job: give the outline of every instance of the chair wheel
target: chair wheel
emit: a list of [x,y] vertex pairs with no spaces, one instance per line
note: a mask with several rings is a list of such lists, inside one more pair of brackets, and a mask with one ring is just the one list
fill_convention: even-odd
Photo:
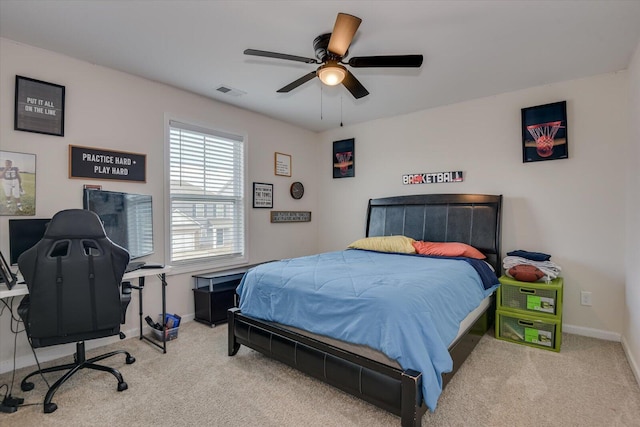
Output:
[[51,413],[57,410],[57,405],[54,403],[47,403],[45,404],[44,405],[44,413]]
[[123,382],[118,383],[117,391],[123,391],[128,389],[128,387],[127,383],[123,381]]
[[130,355],[129,354],[126,358],[126,364],[132,364],[136,361],[135,357],[134,357]]
[[28,382],[22,382],[21,385],[21,390],[24,391],[28,391],[33,390],[35,386],[34,383]]

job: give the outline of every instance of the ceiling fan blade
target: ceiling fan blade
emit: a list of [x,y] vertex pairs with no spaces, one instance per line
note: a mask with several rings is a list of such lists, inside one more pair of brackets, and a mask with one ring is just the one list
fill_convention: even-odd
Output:
[[348,61],[348,65],[355,68],[374,67],[410,67],[417,68],[421,66],[423,61],[423,55],[390,55],[386,56],[375,56],[353,57]]
[[328,46],[328,51],[341,57],[345,56],[346,53],[359,26],[362,21],[361,19],[352,15],[342,13],[338,13],[337,17]]
[[277,93],[286,93],[300,86],[310,80],[316,77],[316,71],[313,71],[309,73],[289,84],[278,90],[277,89]]
[[288,60],[302,62],[311,64],[320,63],[315,59],[298,56],[267,51],[251,49],[246,49],[243,53],[246,55],[258,56],[272,58]]
[[359,99],[368,95],[369,93],[366,88],[362,85],[352,73],[347,70],[347,74],[342,83],[347,89],[354,97],[354,98]]

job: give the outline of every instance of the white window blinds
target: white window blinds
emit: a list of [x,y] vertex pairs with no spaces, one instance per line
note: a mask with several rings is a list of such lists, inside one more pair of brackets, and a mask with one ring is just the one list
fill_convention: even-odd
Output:
[[170,120],[169,125],[170,177],[170,252],[171,264],[176,265],[194,261],[221,260],[228,258],[244,257],[245,252],[244,183],[244,137],[206,129]]

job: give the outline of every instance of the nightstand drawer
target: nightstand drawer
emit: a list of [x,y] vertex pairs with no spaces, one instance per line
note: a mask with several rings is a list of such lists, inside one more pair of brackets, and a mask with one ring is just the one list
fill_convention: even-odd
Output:
[[498,310],[496,313],[496,338],[530,346],[555,351],[560,351],[561,339],[561,321],[550,319],[545,319]]
[[538,315],[538,314],[561,317],[562,309],[562,278],[555,279],[549,283],[533,282],[520,282],[504,276],[500,278],[501,285],[498,290],[498,297],[497,302],[499,310],[509,310]]

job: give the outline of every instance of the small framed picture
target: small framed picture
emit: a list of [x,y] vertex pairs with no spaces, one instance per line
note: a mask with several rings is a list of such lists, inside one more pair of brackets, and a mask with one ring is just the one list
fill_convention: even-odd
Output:
[[253,182],[253,208],[273,208],[273,184]]
[[531,107],[522,109],[522,136],[523,162],[532,162],[568,158],[567,114],[566,109],[566,101]]
[[274,164],[275,175],[291,177],[291,155],[276,152],[275,155],[275,166]]
[[15,105],[14,126],[15,130],[25,131],[64,137],[65,86],[63,86],[17,75],[15,85]]
[[333,153],[332,157],[333,171],[333,178],[338,178],[355,177],[355,141],[352,137],[351,139],[342,140],[333,142]]

